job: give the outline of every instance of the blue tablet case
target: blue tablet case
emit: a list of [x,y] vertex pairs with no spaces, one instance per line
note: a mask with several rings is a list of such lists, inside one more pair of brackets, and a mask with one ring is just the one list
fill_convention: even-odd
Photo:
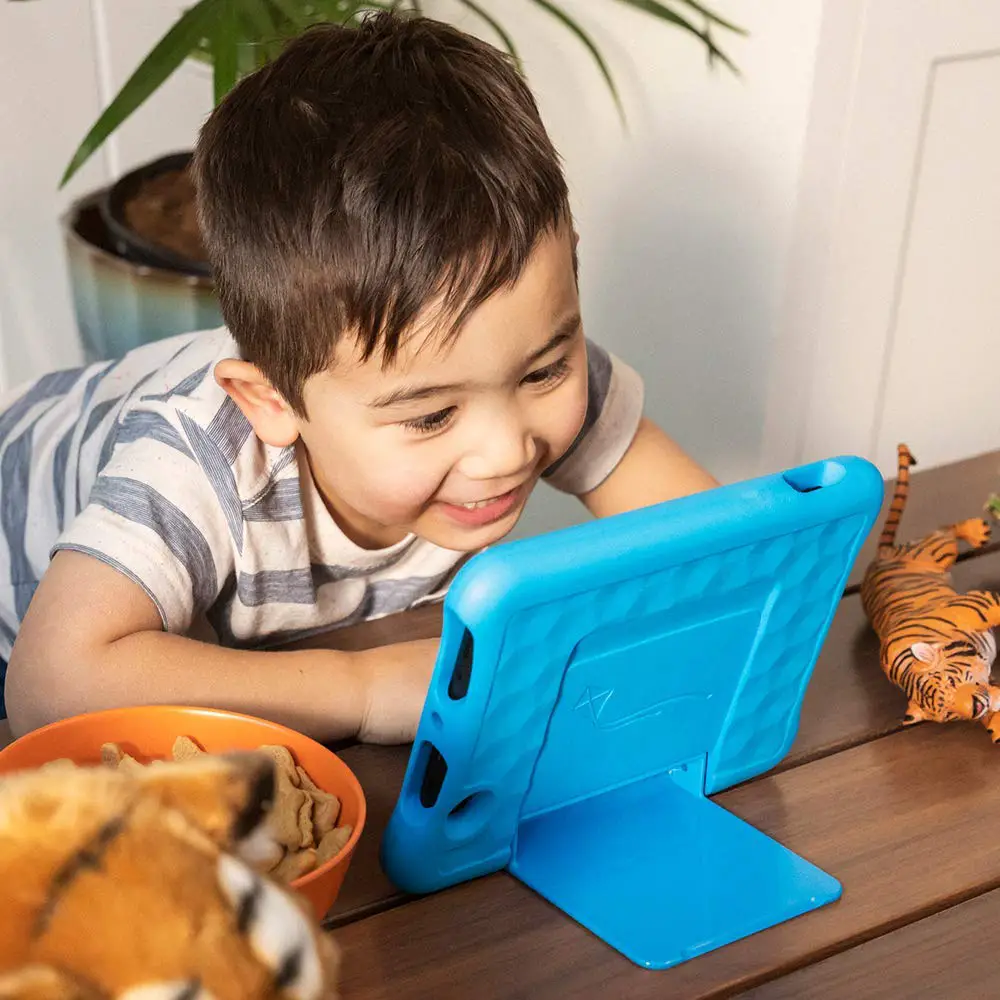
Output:
[[440,651],[400,796],[382,844],[386,874],[404,891],[424,893],[504,868],[639,965],[663,969],[828,903],[840,895],[840,883],[705,797],[776,766],[793,743],[805,688],[854,560],[880,509],[884,482],[873,464],[847,456],[486,550],[461,569],[446,598]]

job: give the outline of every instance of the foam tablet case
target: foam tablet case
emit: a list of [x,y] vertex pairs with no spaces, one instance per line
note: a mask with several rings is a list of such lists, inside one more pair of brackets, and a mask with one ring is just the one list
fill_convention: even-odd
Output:
[[421,894],[505,868],[636,963],[663,969],[829,902],[841,894],[836,880],[711,801],[707,796],[766,771],[782,761],[795,737],[804,692],[855,558],[880,509],[884,484],[876,467],[861,459],[845,456],[489,549],[463,567],[446,596],[441,647],[401,792],[382,844],[383,866],[402,890]]

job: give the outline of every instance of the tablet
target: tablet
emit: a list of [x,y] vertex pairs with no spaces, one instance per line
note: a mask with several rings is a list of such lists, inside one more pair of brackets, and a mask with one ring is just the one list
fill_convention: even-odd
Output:
[[423,893],[505,869],[636,963],[663,969],[834,900],[841,892],[836,880],[712,802],[707,796],[767,771],[783,759],[795,736],[804,692],[855,558],[881,507],[884,481],[876,468],[862,459],[844,456],[486,550],[463,566],[447,594],[439,654],[400,795],[382,843],[382,864],[403,891]]

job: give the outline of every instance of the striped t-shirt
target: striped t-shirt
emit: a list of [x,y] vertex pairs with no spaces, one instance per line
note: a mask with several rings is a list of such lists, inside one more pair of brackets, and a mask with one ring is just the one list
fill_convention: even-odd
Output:
[[[348,539],[330,516],[313,481],[301,444],[276,449],[257,439],[244,415],[213,379],[216,362],[240,355],[225,328],[167,339],[134,350],[119,360],[49,375],[0,397],[0,661],[7,660],[24,614],[54,551],[66,549],[88,553],[136,581],[156,604],[165,630],[240,648],[272,646],[327,629],[404,610],[441,594],[464,556],[412,536],[387,549],[365,550]],[[598,485],[614,468],[630,444],[642,412],[642,383],[635,371],[588,342],[589,397],[585,426],[570,452],[546,473],[549,483],[567,492],[582,493]]]

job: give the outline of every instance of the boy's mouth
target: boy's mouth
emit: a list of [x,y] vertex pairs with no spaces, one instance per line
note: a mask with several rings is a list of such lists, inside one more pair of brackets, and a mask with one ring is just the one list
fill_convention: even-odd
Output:
[[476,527],[494,523],[509,515],[518,505],[523,495],[524,484],[501,495],[482,500],[460,503],[440,502],[440,506],[449,518],[465,526]]
[[500,496],[478,501],[456,504],[457,505],[469,510],[478,509],[494,503],[505,495],[500,495]]

